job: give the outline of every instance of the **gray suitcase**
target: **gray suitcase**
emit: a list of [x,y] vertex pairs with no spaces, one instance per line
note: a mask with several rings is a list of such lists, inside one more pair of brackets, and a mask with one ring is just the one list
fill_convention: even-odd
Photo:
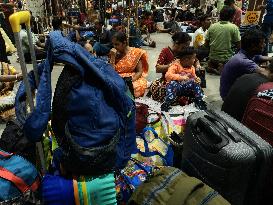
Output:
[[273,149],[268,143],[233,118],[221,111],[202,111],[194,114],[188,118],[184,141],[182,157],[182,169],[189,175],[198,178],[216,190],[233,205],[252,205],[273,204],[272,198],[272,179],[273,171],[272,167]]

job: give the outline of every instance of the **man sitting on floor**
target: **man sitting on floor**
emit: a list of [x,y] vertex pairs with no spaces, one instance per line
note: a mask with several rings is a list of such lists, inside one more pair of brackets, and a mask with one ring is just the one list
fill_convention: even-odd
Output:
[[247,106],[248,102],[251,98],[253,96],[256,94],[255,92],[260,85],[271,81],[273,86],[273,61],[272,61],[268,69],[268,74],[267,76],[263,74],[260,73],[256,73],[246,74],[237,79],[236,81],[231,88],[229,93],[225,99],[224,103],[222,107],[222,110],[239,121],[242,121],[245,110]]
[[240,32],[237,26],[231,23],[234,16],[235,10],[230,7],[224,7],[220,13],[220,21],[210,26],[207,33],[206,38],[205,46],[210,48],[209,54],[208,69],[207,71],[217,74],[220,74],[222,70],[224,65],[233,55],[233,46],[235,45],[237,49],[240,49]]
[[224,101],[231,87],[236,80],[243,75],[246,74],[255,73],[253,72],[262,73],[266,70],[262,68],[253,61],[253,58],[257,59],[258,55],[262,53],[265,45],[265,41],[263,33],[260,31],[255,29],[251,29],[246,31],[242,37],[241,50],[228,61],[224,67],[221,75],[220,84],[220,95]]

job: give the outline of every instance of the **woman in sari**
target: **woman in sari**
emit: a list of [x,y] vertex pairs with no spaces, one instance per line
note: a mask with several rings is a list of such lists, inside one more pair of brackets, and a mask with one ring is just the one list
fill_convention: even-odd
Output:
[[[172,37],[173,44],[172,47],[169,47],[163,48],[159,56],[156,67],[156,73],[162,73],[162,77],[161,78],[154,81],[153,82],[149,88],[149,90],[147,94],[148,97],[152,97],[153,100],[157,101],[162,103],[164,101],[166,93],[166,84],[165,75],[172,63],[175,59],[175,56],[181,51],[186,48],[190,46],[191,40],[191,38],[188,33],[182,32],[176,32]],[[196,73],[199,78],[201,78],[201,83],[202,87],[205,87],[206,82],[205,81],[205,77],[201,70],[201,66],[199,61],[200,60],[196,59],[194,67],[196,68]],[[187,100],[185,103],[183,99],[180,104],[187,104]]]
[[[145,51],[141,49],[137,48],[129,47],[127,41],[127,37],[125,33],[118,32],[113,36],[112,41],[114,48],[110,52],[110,62],[114,67],[118,74],[125,80],[135,97],[139,97],[143,96],[147,87],[147,81],[145,78],[148,73],[148,66],[147,55]],[[129,85],[132,84],[132,86]]]
[[175,60],[175,56],[182,50],[185,48],[189,47],[191,42],[191,38],[187,33],[183,32],[176,32],[172,37],[173,43],[172,47],[169,47],[163,48],[159,56],[156,67],[156,73],[162,73],[162,77],[161,78],[154,81],[151,85],[148,92],[147,96],[152,97],[154,101],[155,100],[161,102],[163,102],[166,94],[166,84],[165,75],[173,61]]

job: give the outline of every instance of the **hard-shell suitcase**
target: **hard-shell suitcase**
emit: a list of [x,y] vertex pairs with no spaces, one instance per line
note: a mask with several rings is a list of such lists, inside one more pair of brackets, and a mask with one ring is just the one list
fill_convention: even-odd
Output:
[[[30,109],[31,113],[34,109],[34,105],[33,98],[30,86],[28,79],[27,69],[25,61],[24,54],[22,47],[22,43],[20,38],[21,24],[25,24],[28,37],[29,45],[31,56],[33,67],[35,77],[35,81],[37,86],[39,85],[39,80],[37,68],[37,64],[33,42],[31,30],[31,15],[29,11],[21,11],[13,14],[9,17],[9,20],[14,34],[17,51],[19,59],[23,77],[23,81],[25,85],[26,89],[26,91],[27,101],[30,107]],[[42,144],[41,142],[37,142],[36,145],[39,154],[42,171],[44,174],[46,169],[45,161]]]
[[[261,137],[273,146],[273,100],[269,98],[262,98],[254,96],[249,100],[249,101],[246,109],[244,115],[242,122],[243,124]],[[257,89],[257,93],[265,91],[273,88],[273,82],[263,84]]]
[[246,126],[265,140],[272,146],[273,146],[273,100],[255,97],[252,97],[249,102],[246,110],[244,114],[243,121],[242,121],[245,126]]
[[202,111],[192,115],[188,118],[184,142],[182,157],[182,169],[189,175],[198,178],[220,193],[224,197],[233,205],[251,205],[272,204],[269,199],[272,194],[272,184],[270,188],[269,187],[272,181],[272,167],[273,149],[269,144],[257,135],[237,121],[223,112],[219,111]]

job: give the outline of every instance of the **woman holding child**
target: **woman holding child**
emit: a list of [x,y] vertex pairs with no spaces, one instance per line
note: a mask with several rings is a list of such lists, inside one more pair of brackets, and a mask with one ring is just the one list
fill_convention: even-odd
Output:
[[[152,99],[156,101],[163,102],[165,98],[166,94],[166,88],[167,82],[165,78],[165,75],[171,65],[175,59],[175,56],[181,51],[186,48],[190,46],[191,41],[191,37],[187,33],[183,32],[176,32],[172,37],[173,43],[172,47],[168,47],[163,49],[160,54],[157,63],[156,68],[156,72],[158,73],[162,73],[162,77],[161,78],[154,81],[151,85],[149,89],[149,91],[147,95],[152,97]],[[200,66],[199,61],[195,61],[195,68],[199,70]]]
[[177,54],[177,59],[169,68],[165,76],[167,82],[166,91],[166,95],[165,100],[160,109],[167,112],[176,99],[183,96],[194,96],[194,102],[197,107],[202,110],[206,109],[206,104],[203,100],[203,93],[200,84],[200,79],[196,76],[194,64],[196,59],[196,50],[192,47],[187,47]]

